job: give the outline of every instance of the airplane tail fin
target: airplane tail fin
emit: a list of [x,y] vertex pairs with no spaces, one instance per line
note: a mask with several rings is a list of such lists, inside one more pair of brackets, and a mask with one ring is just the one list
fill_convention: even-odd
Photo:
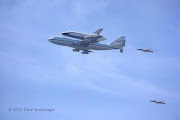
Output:
[[113,48],[120,49],[120,52],[123,53],[123,47],[125,47],[125,42],[126,42],[125,38],[127,37],[123,36],[119,38],[111,43],[110,44]]
[[101,28],[99,29],[92,34],[98,34],[98,35],[102,32],[103,28]]

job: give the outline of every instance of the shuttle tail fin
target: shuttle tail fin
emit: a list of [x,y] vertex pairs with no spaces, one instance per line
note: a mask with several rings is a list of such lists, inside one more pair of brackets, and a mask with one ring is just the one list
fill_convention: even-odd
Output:
[[103,28],[101,28],[99,29],[92,34],[98,34],[98,35],[102,32]]

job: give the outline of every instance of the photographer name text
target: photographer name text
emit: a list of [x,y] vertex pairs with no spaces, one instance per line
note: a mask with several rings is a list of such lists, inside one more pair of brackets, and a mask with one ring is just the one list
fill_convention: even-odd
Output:
[[48,108],[9,108],[9,111],[20,112],[54,112],[55,110],[56,109]]

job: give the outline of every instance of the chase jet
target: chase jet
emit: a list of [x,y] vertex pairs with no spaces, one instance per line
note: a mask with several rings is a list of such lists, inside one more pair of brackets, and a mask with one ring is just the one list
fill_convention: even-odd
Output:
[[149,49],[138,49],[136,50],[140,50],[144,52],[153,52],[151,48]]
[[99,29],[93,33],[91,34],[81,33],[73,31],[62,32],[61,34],[65,36],[78,39],[83,40],[94,42],[99,42],[107,40],[102,36],[99,34],[101,33],[103,29],[101,28]]
[[[80,52],[78,51],[82,50],[82,54],[88,54],[93,51],[90,50],[106,50],[119,49],[122,54],[123,52],[123,48],[125,45],[125,40],[126,42],[125,38],[127,37],[123,36],[112,42],[108,44],[105,44],[99,43],[98,39],[95,40],[94,38],[98,38],[99,34],[102,30],[103,29],[100,29],[93,33],[92,36],[90,35],[89,39],[84,39],[84,36],[88,36],[88,34],[85,34],[79,33],[71,35],[71,37],[75,38],[76,35],[76,37],[78,36],[80,40],[76,40],[68,38],[62,37],[54,37],[49,39],[47,39],[51,42],[55,44],[60,45],[66,46],[74,48],[73,51],[76,52]],[[63,34],[70,37],[69,35],[71,34],[67,34],[61,33]]]
[[163,102],[165,101],[164,100],[160,101],[152,100],[149,102],[153,102],[157,104],[167,104]]

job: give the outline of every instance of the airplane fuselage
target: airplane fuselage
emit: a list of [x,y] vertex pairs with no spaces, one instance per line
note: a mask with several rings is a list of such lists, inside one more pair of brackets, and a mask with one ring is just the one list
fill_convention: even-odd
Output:
[[89,34],[76,32],[72,31],[67,31],[69,32],[63,32],[62,35],[69,37],[78,39],[83,40],[87,40],[89,37],[91,40],[95,40],[99,42],[101,41],[105,41],[106,40],[103,36],[96,34]]
[[82,33],[75,32],[71,31],[68,32],[63,32],[62,35],[69,37],[75,38],[78,39],[85,40],[85,38],[92,37],[96,37],[94,38],[98,37],[99,39],[100,35],[93,35]]
[[150,49],[138,49],[136,50],[140,50],[144,52],[154,52]]
[[166,104],[163,102],[156,102],[156,104]]
[[152,100],[149,102],[153,102],[157,104],[167,104],[163,102],[165,101],[160,101]]
[[106,44],[101,44],[96,42],[94,43],[86,43],[86,41],[73,40],[68,38],[60,37],[52,37],[54,38],[50,38],[49,41],[55,44],[66,46],[72,47],[77,49],[80,50],[90,50],[88,49],[93,50],[104,50],[119,49],[117,48],[116,48],[110,45]]

